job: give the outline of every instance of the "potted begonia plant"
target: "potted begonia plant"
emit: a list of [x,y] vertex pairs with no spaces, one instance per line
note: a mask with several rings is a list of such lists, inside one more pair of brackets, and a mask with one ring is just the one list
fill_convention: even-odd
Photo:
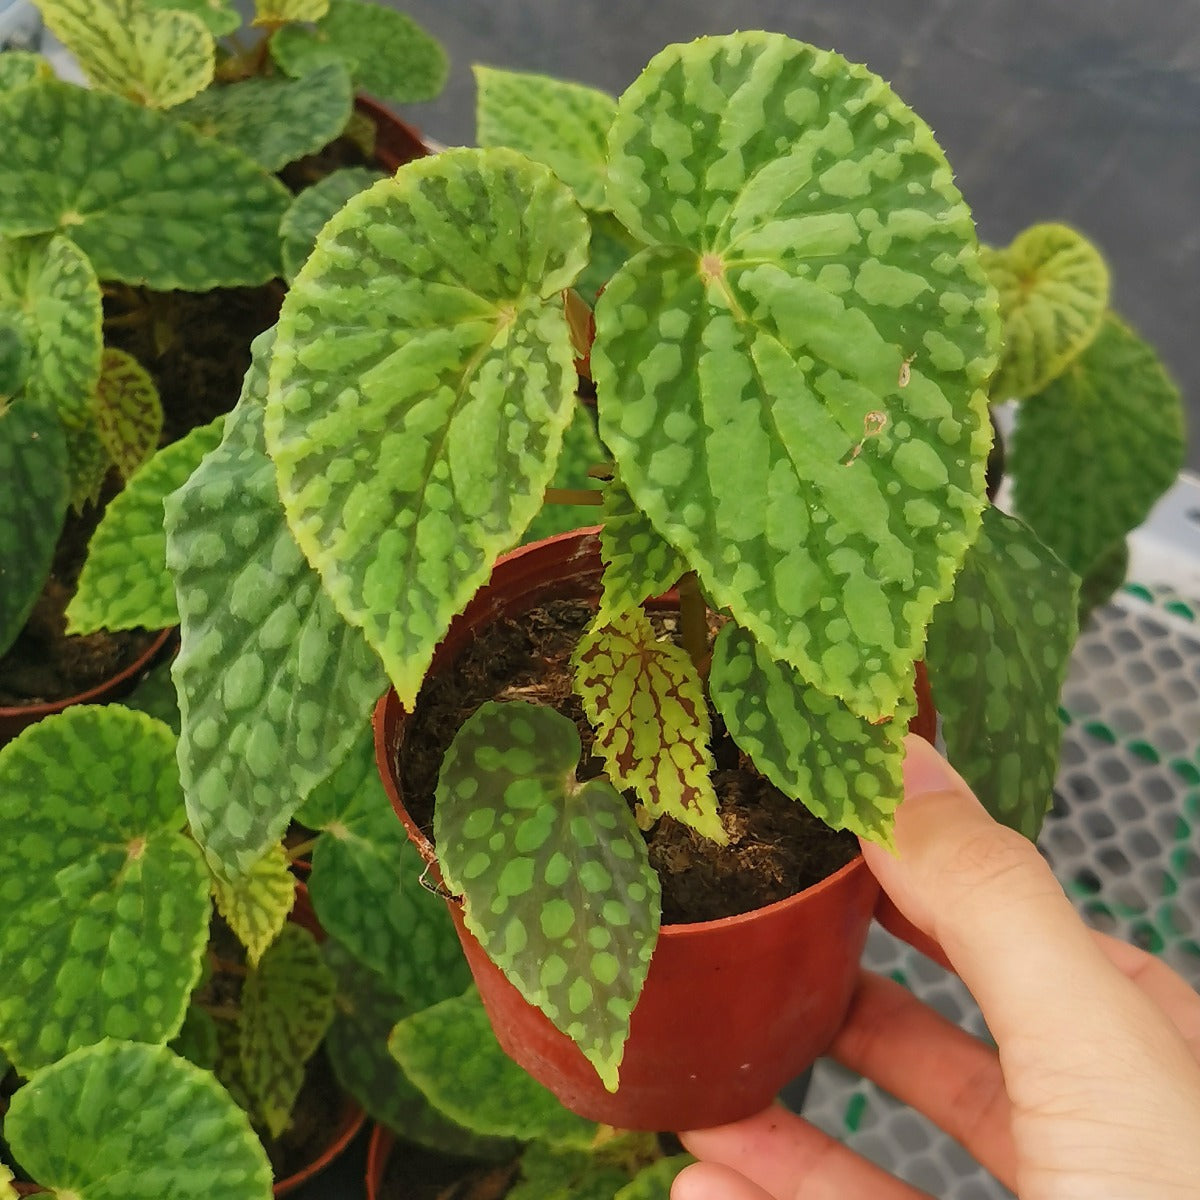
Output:
[[[192,825],[218,871],[243,873],[339,756],[371,690],[363,662],[380,663],[393,687],[376,714],[380,767],[414,839],[447,892],[472,968],[505,1049],[583,1114],[633,1128],[696,1127],[750,1111],[820,1051],[842,1017],[876,891],[852,843],[849,862],[800,894],[724,920],[661,923],[661,882],[646,844],[666,828],[689,855],[736,857],[740,832],[727,795],[716,792],[717,753],[833,827],[888,843],[920,658],[925,660],[950,755],[998,817],[1033,836],[1049,805],[1059,734],[1056,699],[1076,626],[1076,579],[1026,525],[984,502],[990,402],[1027,387],[1030,412],[1061,384],[1101,408],[1115,394],[1136,396],[1168,469],[1179,442],[1178,399],[1149,351],[1088,296],[1086,319],[1063,319],[1056,256],[1023,258],[1033,241],[985,255],[945,157],[925,124],[867,69],[780,35],[743,33],[665,49],[613,106],[589,199],[632,250],[594,304],[574,288],[588,264],[589,215],[555,172],[510,149],[457,150],[410,165],[351,200],[326,226],[294,284],[223,456],[241,464],[238,482],[195,479],[167,501],[168,539],[183,615],[181,762]],[[570,654],[575,690],[526,678],[477,697],[422,792],[401,778],[428,692],[473,652],[499,660],[488,630],[564,600],[583,601],[587,618]],[[593,483],[604,526],[511,553],[549,493],[586,365],[605,459]],[[993,386],[998,365],[1053,357],[1058,378]],[[767,943],[753,977],[699,947],[709,934],[736,952]],[[827,937],[756,935],[810,906]],[[1155,480],[1106,532],[1107,548],[1146,512]],[[729,984],[717,1003],[681,965],[689,959]],[[557,689],[559,713],[519,697]]]
[[100,699],[132,684],[167,636],[133,626],[97,623],[80,610],[63,619],[102,506],[158,447],[231,407],[249,360],[249,340],[274,321],[284,289],[278,277],[294,272],[322,222],[348,195],[425,149],[418,138],[360,89],[394,102],[427,99],[439,91],[447,69],[442,49],[407,17],[383,6],[344,0],[257,5],[251,30],[229,4],[166,5],[120,0],[80,4],[41,0],[45,23],[75,55],[91,87],[56,80],[40,54],[11,50],[0,56],[0,120],[8,132],[0,178],[0,516],[0,740],[65,703]]

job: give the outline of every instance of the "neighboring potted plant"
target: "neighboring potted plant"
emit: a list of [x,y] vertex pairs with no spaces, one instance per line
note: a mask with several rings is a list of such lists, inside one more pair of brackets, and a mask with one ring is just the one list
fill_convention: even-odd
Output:
[[[110,631],[130,628],[74,622],[66,639],[62,619],[102,506],[158,447],[231,407],[248,361],[249,340],[274,321],[284,290],[277,277],[296,269],[324,218],[356,189],[424,150],[419,139],[366,96],[353,104],[356,87],[399,102],[429,98],[441,88],[446,62],[440,47],[401,13],[351,0],[257,6],[249,45],[232,6],[204,4],[191,13],[135,0],[101,0],[85,7],[46,0],[39,5],[48,25],[76,55],[92,86],[87,89],[53,79],[45,58],[11,50],[0,58],[0,121],[12,132],[0,170],[0,447],[5,483],[0,492],[0,657],[0,739],[65,703],[100,699],[133,682],[167,636],[141,631],[114,640]],[[332,142],[353,152],[312,157]]]
[[[594,304],[594,342],[576,285],[588,262],[590,217],[552,171],[509,149],[457,150],[411,165],[352,199],[324,228],[257,359],[222,445],[167,503],[168,546],[182,611],[181,762],[191,825],[218,870],[241,876],[347,751],[382,665],[394,688],[378,717],[380,766],[432,868],[444,880],[485,1005],[522,1014],[520,1030],[496,1029],[505,1048],[581,1113],[627,1127],[689,1128],[749,1112],[823,1048],[843,1014],[876,892],[851,837],[849,862],[800,895],[723,920],[660,925],[660,881],[644,836],[669,831],[679,855],[733,858],[741,830],[714,784],[717,753],[835,828],[888,843],[919,659],[925,658],[949,753],[995,815],[1032,836],[1048,808],[1060,733],[1056,702],[1076,626],[1076,579],[1025,525],[984,502],[990,402],[1024,390],[1029,414],[1062,385],[1101,431],[1110,397],[1123,416],[1139,397],[1163,472],[1181,449],[1178,399],[1148,350],[1114,322],[1078,321],[1051,279],[1062,260],[980,251],[969,212],[929,128],[868,70],[779,35],[744,33],[666,49],[616,103],[598,158],[601,202],[633,250]],[[517,698],[502,679],[466,718],[419,796],[395,779],[430,688],[455,675],[472,642],[499,661],[489,629],[561,598],[583,601],[588,619],[569,658],[577,701],[560,679],[517,683],[554,692],[576,719]],[[602,445],[601,529],[506,555],[540,511],[588,363]],[[724,1006],[710,1006],[670,951],[711,933],[738,949],[757,943],[753,928],[814,905],[842,961],[797,939],[764,956],[767,984],[699,953],[707,974],[734,978]],[[1151,505],[1160,478],[1142,484],[1098,543],[1107,550]],[[991,381],[1023,357],[1054,359],[1057,381],[1023,379]],[[1057,449],[1064,460],[1083,445],[1076,410]],[[790,1017],[781,1048],[757,1040],[774,1017]],[[804,1003],[830,993],[819,1018]]]

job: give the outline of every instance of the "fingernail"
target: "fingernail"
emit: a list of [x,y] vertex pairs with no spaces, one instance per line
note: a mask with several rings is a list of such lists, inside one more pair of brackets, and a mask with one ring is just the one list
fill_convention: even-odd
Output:
[[905,738],[905,756],[903,764],[903,777],[906,799],[947,791],[969,793],[970,789],[950,764],[924,738],[911,734]]

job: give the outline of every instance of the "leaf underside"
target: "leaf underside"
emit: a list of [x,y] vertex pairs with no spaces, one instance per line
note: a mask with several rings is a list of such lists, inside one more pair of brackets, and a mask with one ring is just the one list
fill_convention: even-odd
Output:
[[989,506],[978,541],[969,552],[951,598],[938,608],[931,626],[926,659],[933,699],[941,716],[948,757],[995,818],[1034,839],[1050,806],[1062,733],[1057,703],[1077,630],[1078,579],[1020,522]]
[[[645,247],[617,272],[597,302],[592,369],[602,401],[600,431],[637,506],[698,573],[707,593],[771,653],[870,719],[894,713],[918,655],[929,615],[945,593],[980,520],[988,432],[985,387],[995,365],[999,333],[995,294],[982,269],[972,220],[930,130],[878,77],[839,58],[775,34],[709,38],[661,52],[621,99],[609,137],[609,196],[615,215]],[[836,620],[824,616],[821,603],[831,596],[841,605]]]
[[586,220],[567,191],[547,170],[507,151],[456,150],[414,162],[350,200],[329,223],[284,303],[272,367],[265,433],[290,527],[338,609],[378,652],[403,703],[412,704],[432,654],[452,619],[487,578],[496,556],[515,545],[539,508],[575,404],[573,357],[560,293],[578,273],[586,244]]
[[632,1011],[645,980],[660,921],[660,888],[637,825],[623,797],[602,777],[579,784],[574,775],[581,748],[574,722],[551,709],[522,702],[481,705],[460,728],[443,761],[436,796],[433,826],[438,857],[447,886],[463,897],[464,923],[515,987],[581,1048],[608,1090],[614,1090]]
[[377,660],[358,633],[338,617],[286,527],[271,465],[261,445],[265,366],[273,333],[258,338],[239,404],[226,418],[222,444],[208,454],[182,488],[166,498],[167,564],[175,580],[183,642],[174,667],[182,717],[180,764],[191,826],[216,873],[232,877],[249,870],[271,843],[279,839],[296,807],[341,763],[368,718],[370,707],[386,685]]

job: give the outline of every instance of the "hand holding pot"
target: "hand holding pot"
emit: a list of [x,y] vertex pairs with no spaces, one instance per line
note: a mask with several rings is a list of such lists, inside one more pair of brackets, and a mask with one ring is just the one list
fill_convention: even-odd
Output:
[[[1200,997],[1164,964],[1132,947],[1085,928],[1033,845],[992,821],[952,769],[924,741],[909,737],[905,769],[906,796],[896,822],[897,857],[870,844],[863,847],[868,863],[899,912],[938,945],[977,1000],[999,1047],[996,1051],[947,1021],[895,982],[864,972],[848,1017],[831,1050],[832,1056],[919,1110],[963,1144],[986,1168],[1024,1200],[1062,1200],[1087,1195],[1150,1198],[1194,1196],[1200,1173]],[[861,1195],[878,1200],[913,1200],[922,1195],[793,1115],[777,1107],[730,1126],[682,1135],[687,1148],[703,1160],[677,1177],[672,1200],[775,1200]]]

